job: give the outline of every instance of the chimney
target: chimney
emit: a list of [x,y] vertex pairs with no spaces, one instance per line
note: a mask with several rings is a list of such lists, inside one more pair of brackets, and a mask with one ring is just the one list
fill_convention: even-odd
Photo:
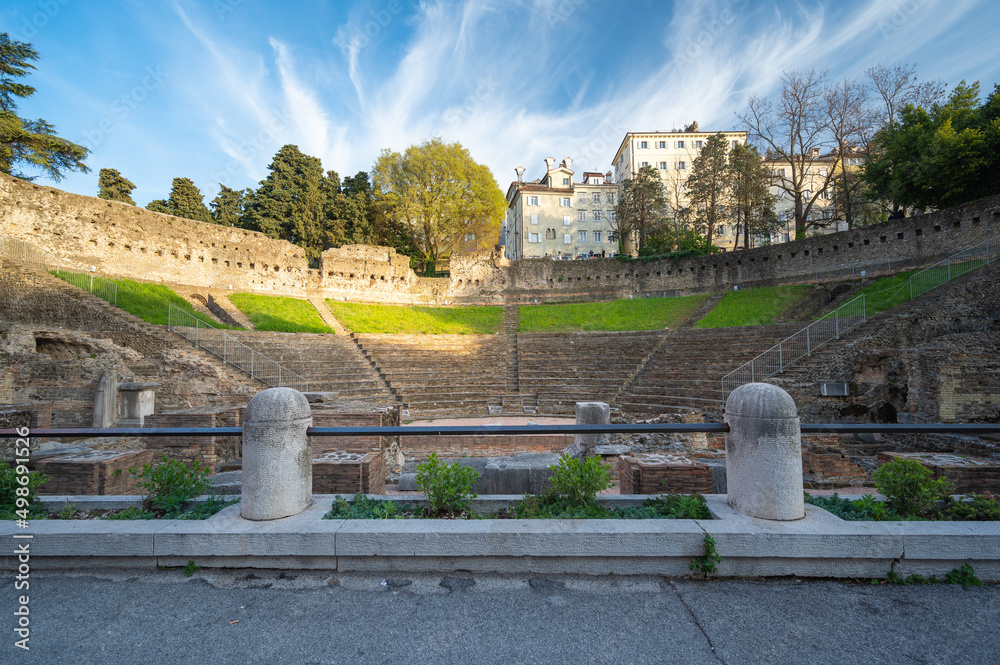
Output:
[[818,157],[820,154],[820,148],[816,147],[815,147],[811,149],[811,156],[814,157]]
[[565,168],[570,169],[573,161],[573,159],[569,157],[568,157],[563,160],[562,164]]
[[517,182],[521,185],[523,182],[523,175],[525,171],[525,167],[521,166],[517,166],[515,170],[517,174]]
[[606,173],[605,178],[605,184],[613,184],[613,174],[610,170]]
[[556,160],[553,158],[549,157],[544,160],[547,166],[547,173],[552,171],[553,169],[554,164]]

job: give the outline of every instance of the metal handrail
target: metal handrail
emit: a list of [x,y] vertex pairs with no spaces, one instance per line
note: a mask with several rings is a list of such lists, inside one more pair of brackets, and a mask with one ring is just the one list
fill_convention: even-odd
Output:
[[7,236],[0,236],[0,254],[11,257],[22,262],[39,267],[46,271],[53,270],[59,278],[72,285],[87,291],[116,306],[118,285],[111,281],[96,275],[84,269],[74,266],[60,257],[57,257],[27,241]]
[[747,383],[758,382],[782,372],[789,366],[803,357],[810,355],[817,349],[866,321],[866,297],[862,294],[820,318],[724,376],[721,380],[724,400],[734,388]]
[[[745,383],[761,381],[782,372],[790,365],[833,339],[839,339],[840,335],[866,321],[866,296],[861,295],[818,320],[724,376],[721,380],[724,401],[733,389]],[[995,261],[1000,255],[1000,236],[996,236],[983,242],[961,251],[911,276],[908,281],[911,300],[941,285],[977,268]],[[823,325],[829,333],[829,322],[821,323],[832,315],[834,319],[833,335],[823,335]],[[844,308],[854,308],[845,317],[840,314]],[[856,311],[858,299],[862,301],[860,314]],[[805,352],[801,352],[804,336]],[[819,332],[820,338],[814,337]]]
[[290,387],[304,391],[310,389],[310,382],[306,379],[239,341],[234,337],[171,304],[168,307],[168,329],[182,336],[223,361],[271,387]]
[[[309,427],[306,432],[308,436],[341,437],[370,436],[485,435],[563,434],[628,433],[728,433],[731,429],[728,423],[647,423],[639,424],[502,426],[498,425],[461,426],[377,427]],[[892,434],[936,433],[941,434],[1000,434],[1000,423],[951,424],[947,423],[901,424],[872,424],[819,423],[800,425],[800,432],[805,435],[834,433],[847,434],[871,433]],[[119,437],[198,436],[241,436],[243,427],[179,427],[175,428],[41,428],[29,430],[28,437],[41,436],[56,438],[63,437],[71,438],[95,436],[113,438]],[[0,438],[21,437],[16,429],[0,429]]]

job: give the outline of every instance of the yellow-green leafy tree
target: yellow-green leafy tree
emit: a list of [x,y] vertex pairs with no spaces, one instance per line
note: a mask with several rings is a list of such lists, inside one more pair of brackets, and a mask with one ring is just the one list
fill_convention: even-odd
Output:
[[489,169],[473,160],[468,150],[458,143],[445,143],[438,137],[422,144],[409,147],[403,154],[385,149],[376,162],[373,172],[376,199],[390,217],[408,229],[413,243],[423,255],[428,276],[434,274],[437,261],[441,258],[449,257],[466,235],[474,235],[482,248],[487,248],[489,239],[498,237],[505,208],[505,199]]

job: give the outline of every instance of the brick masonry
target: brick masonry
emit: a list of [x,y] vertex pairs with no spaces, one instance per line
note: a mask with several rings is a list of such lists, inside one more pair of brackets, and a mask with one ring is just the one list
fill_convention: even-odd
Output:
[[693,461],[680,455],[652,453],[639,453],[632,455],[624,455],[619,458],[619,488],[621,494],[711,494],[713,489],[712,470],[708,465]]
[[355,494],[359,492],[370,494],[384,494],[386,475],[384,456],[382,452],[358,453],[328,452],[313,456],[313,494]]
[[93,450],[42,458],[33,464],[33,469],[48,476],[48,481],[39,488],[39,494],[50,495],[135,495],[141,493],[129,471],[133,467],[141,470],[142,464],[154,462],[155,452],[150,450],[127,451]]

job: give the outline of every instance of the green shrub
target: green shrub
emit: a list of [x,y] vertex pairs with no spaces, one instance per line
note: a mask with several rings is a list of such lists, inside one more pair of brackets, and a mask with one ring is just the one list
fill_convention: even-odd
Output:
[[324,519],[402,519],[410,509],[409,504],[397,504],[396,502],[371,499],[362,493],[358,493],[349,501],[338,496],[334,501],[330,511],[324,515]]
[[1000,502],[991,492],[984,492],[980,494],[973,494],[957,499],[949,497],[943,512],[942,519],[946,519],[958,521],[1000,521]]
[[184,512],[185,507],[192,499],[205,493],[209,486],[208,476],[211,471],[210,467],[196,460],[189,465],[177,460],[171,460],[165,453],[157,465],[143,464],[141,471],[133,467],[128,470],[136,480],[137,485],[148,493],[143,499],[143,509],[161,514],[165,517],[172,518]]
[[[9,519],[35,517],[45,513],[38,501],[37,489],[47,481],[47,477],[35,471],[28,472],[24,466],[11,466],[5,463],[0,463],[0,519]],[[26,477],[25,483],[17,482],[20,476]]]
[[609,472],[598,456],[587,457],[581,461],[578,457],[566,454],[561,456],[557,464],[552,467],[553,472],[550,480],[552,493],[565,499],[570,503],[580,505],[594,501],[598,493],[612,486]]
[[101,517],[102,520],[145,520],[156,519],[156,514],[145,510],[139,507],[131,507],[120,511],[108,513]]
[[429,505],[427,513],[434,516],[456,514],[469,511],[472,499],[478,496],[470,492],[480,474],[472,468],[463,466],[457,462],[449,464],[442,463],[435,453],[431,453],[425,462],[418,465],[415,482],[427,497]]
[[875,487],[887,497],[890,507],[904,517],[917,516],[927,511],[936,501],[947,498],[954,488],[945,478],[934,479],[930,470],[914,459],[898,458],[879,467],[874,474]]

